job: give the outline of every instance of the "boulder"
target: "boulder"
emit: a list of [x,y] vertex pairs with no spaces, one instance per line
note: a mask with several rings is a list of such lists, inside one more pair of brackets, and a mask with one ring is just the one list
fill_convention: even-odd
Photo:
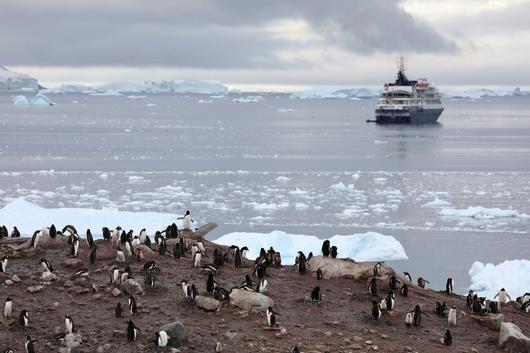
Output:
[[45,271],[41,274],[40,279],[40,280],[44,282],[49,282],[54,281],[58,278],[57,277],[54,273],[47,271]]
[[144,290],[142,286],[139,282],[134,279],[128,279],[128,280],[121,284],[122,290],[127,293],[129,294],[136,295],[143,294]]
[[504,315],[502,314],[489,314],[486,316],[471,315],[470,317],[473,321],[482,326],[494,331],[499,331],[501,323],[504,321]]
[[523,334],[518,326],[512,323],[502,322],[500,325],[500,330],[498,343],[499,347],[503,348],[513,353],[530,353],[530,338],[529,338]]
[[22,281],[21,280],[15,273],[14,275],[12,275],[11,279],[14,283],[18,283]]
[[31,293],[35,293],[39,292],[43,290],[44,286],[40,285],[36,285],[38,286],[31,286],[27,288],[27,292],[28,291]]
[[[201,239],[209,232],[218,226],[214,223],[209,223],[200,227],[196,230],[180,230],[181,235],[190,239],[196,240]],[[193,223],[192,226],[193,228]]]
[[[316,272],[320,268],[325,279],[334,278],[350,278],[356,281],[363,281],[367,280],[373,276],[374,263],[358,263],[348,259],[338,259],[329,257],[317,256],[313,256],[307,263],[309,268],[312,272]],[[394,270],[388,266],[382,265],[381,268],[381,276],[384,278],[395,275]]]
[[78,347],[81,345],[82,341],[81,334],[79,333],[73,332],[75,333],[70,333],[66,334],[64,338],[64,342],[65,346],[71,348]]
[[195,303],[198,307],[207,311],[216,311],[220,308],[221,302],[213,298],[199,295],[195,299]]
[[230,304],[246,310],[266,311],[268,307],[273,305],[273,300],[269,297],[261,293],[253,292],[240,289],[233,289],[230,295]]
[[71,259],[66,259],[63,263],[64,266],[68,268],[75,269],[80,269],[83,267],[83,263],[81,259],[73,258],[69,258]]
[[114,288],[112,291],[112,295],[115,297],[119,296],[121,293],[121,292],[118,288]]
[[143,259],[147,261],[150,260],[154,260],[159,256],[157,252],[155,252],[148,246],[144,244],[141,244],[135,247],[135,252],[139,250],[141,251],[142,257]]
[[184,325],[179,321],[175,321],[161,326],[159,331],[165,331],[170,338],[168,345],[170,347],[178,348],[186,344],[188,340],[185,332]]

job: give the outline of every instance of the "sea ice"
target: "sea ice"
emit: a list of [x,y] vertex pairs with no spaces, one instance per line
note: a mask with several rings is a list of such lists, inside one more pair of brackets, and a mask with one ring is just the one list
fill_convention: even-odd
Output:
[[428,202],[423,205],[423,206],[428,207],[434,207],[434,208],[451,206],[451,203],[448,201],[436,197],[433,201]]
[[525,213],[520,213],[516,210],[505,210],[497,208],[488,208],[477,206],[479,207],[469,207],[466,209],[444,208],[439,210],[439,214],[443,216],[450,217],[459,217],[479,219],[490,219],[510,217],[519,218],[519,217],[523,218],[529,217]]

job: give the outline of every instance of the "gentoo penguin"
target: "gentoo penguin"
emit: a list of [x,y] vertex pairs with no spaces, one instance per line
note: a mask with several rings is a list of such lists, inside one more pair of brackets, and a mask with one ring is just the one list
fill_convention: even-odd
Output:
[[337,248],[336,246],[332,246],[331,248],[330,257],[333,258],[337,258],[338,252],[337,253]]
[[119,268],[115,265],[111,268],[110,279],[110,283],[115,286],[119,283],[120,279],[120,277]]
[[[128,239],[130,238],[130,234],[133,234],[131,233],[126,233],[125,230],[122,230],[120,237],[120,242],[121,244],[125,244]],[[132,230],[131,231],[132,233]]]
[[133,252],[136,247],[141,244],[139,236],[134,236],[132,240],[131,241],[131,252]]
[[155,270],[156,266],[156,262],[154,261],[147,261],[143,266],[143,271],[151,271]]
[[256,292],[264,294],[267,293],[267,287],[268,283],[266,279],[264,278],[258,282],[258,284],[256,290]]
[[214,290],[215,285],[215,281],[212,273],[209,273],[208,276],[206,286],[206,290],[208,294],[212,295]]
[[421,311],[421,309],[419,305],[416,305],[414,310],[413,313],[413,318],[414,326],[420,326],[421,322],[421,318],[422,314],[426,316],[428,316],[428,315]]
[[135,326],[132,320],[128,320],[127,335],[127,339],[130,341],[134,341],[137,339],[138,331],[140,331],[140,329]]
[[418,286],[422,288],[426,288],[427,287],[426,284],[430,284],[430,282],[421,277],[420,276],[417,280],[417,282]]
[[20,237],[20,233],[16,226],[14,226],[12,231],[11,233],[11,237]]
[[234,263],[235,267],[237,268],[241,268],[242,266],[242,260],[241,253],[238,247],[236,250],[235,248]]
[[241,287],[239,288],[251,291],[253,290],[253,282],[248,274],[247,276],[246,274],[245,279],[241,284]]
[[499,312],[499,303],[496,301],[490,301],[489,304],[489,312],[493,314],[498,314]]
[[3,352],[4,353],[15,353],[15,352],[14,350],[10,348],[6,348]]
[[[224,257],[218,249],[214,249],[213,254],[213,264],[217,267],[222,266],[224,263]],[[177,243],[176,245],[178,245]]]
[[65,225],[67,226],[63,227],[62,231],[63,235],[65,232],[69,232],[69,235],[76,235],[78,234],[76,228],[72,225]]
[[[174,244],[173,251],[173,255],[176,259],[180,259],[181,255],[181,248],[179,242],[177,242]],[[218,267],[219,264],[216,264],[216,259],[214,255],[214,265],[215,263]],[[214,250],[214,254],[215,256],[215,252]]]
[[469,290],[468,294],[466,298],[466,306],[470,308],[472,308],[474,294],[475,294],[473,290]]
[[523,303],[520,308],[521,311],[528,313],[530,312],[530,301],[526,301],[528,302]]
[[309,261],[313,256],[313,252],[309,252],[308,256],[306,261]]
[[269,306],[266,312],[267,318],[267,322],[268,326],[272,327],[276,325],[276,314],[273,310],[272,307]]
[[152,272],[148,271],[145,274],[144,282],[147,288],[153,288],[155,285],[155,278]]
[[19,317],[18,321],[21,326],[25,327],[29,326],[29,314],[25,309],[23,310],[22,310],[19,316]]
[[39,241],[42,235],[42,231],[40,230],[36,230],[38,231],[35,231],[32,237],[31,244],[34,248],[37,248]]
[[192,267],[199,268],[201,265],[201,259],[202,255],[200,251],[198,251],[195,253],[194,262],[194,266]]
[[30,336],[27,336],[25,340],[25,347],[26,353],[35,353],[35,351],[33,343],[38,341],[36,340],[32,340]]
[[241,255],[242,258],[246,258],[247,252],[248,254],[249,248],[246,246],[244,246],[240,249]]
[[377,277],[381,276],[381,268],[382,264],[379,262],[378,262],[374,265],[373,272],[373,277]]
[[447,305],[448,304],[444,301],[443,303],[437,302],[436,303],[435,311],[438,316],[444,317],[446,312],[448,308]]
[[498,300],[500,304],[506,304],[508,300],[511,300],[511,298],[505,290],[504,288],[501,288],[499,292],[495,295],[494,299],[498,298],[499,296],[499,300]]
[[73,257],[77,257],[79,248],[79,238],[76,236],[74,236],[72,242],[70,252]]
[[314,288],[311,293],[311,300],[314,302],[321,302],[321,291],[319,286],[318,286]]
[[51,239],[55,239],[57,235],[57,230],[54,224],[52,224],[49,229],[48,232],[49,235]]
[[67,333],[71,333],[75,331],[75,327],[74,322],[70,315],[66,314],[65,317],[65,325],[66,331]]
[[133,248],[132,241],[129,239],[127,239],[125,243],[125,248],[127,256],[130,257],[133,255]]
[[301,274],[305,274],[306,272],[306,257],[302,251],[298,251],[298,254],[295,260],[295,264],[299,265],[298,266],[298,272]]
[[44,270],[45,271],[49,272],[53,272],[53,268],[51,264],[47,259],[43,258],[38,262],[42,265],[42,266]]
[[158,251],[159,255],[164,256],[167,250],[167,248],[166,239],[164,237],[160,237],[159,240],[160,244],[159,245]]
[[90,263],[90,264],[94,264],[97,259],[97,247],[95,244],[94,247],[90,253],[89,257]]
[[382,317],[383,313],[381,310],[380,305],[380,303],[376,301],[373,301],[372,304],[372,317],[373,319],[378,320]]
[[368,290],[369,294],[373,297],[373,296],[377,296],[378,292],[377,285],[376,277],[372,277],[369,284]]
[[414,316],[412,312],[407,312],[405,316],[405,323],[407,327],[409,327],[413,324],[414,320]]
[[403,283],[400,288],[399,291],[400,295],[404,296],[405,297],[409,296],[408,295],[408,285],[405,283]]
[[449,310],[448,317],[448,325],[451,326],[456,326],[457,315],[456,306],[452,306]]
[[405,279],[410,283],[412,282],[412,280],[411,276],[409,272],[403,272],[404,274]]
[[91,232],[90,229],[87,229],[86,234],[86,240],[87,244],[90,248],[94,246],[94,240]]
[[192,260],[195,256],[195,255],[199,250],[198,246],[196,245],[192,245],[191,250],[191,254]]
[[128,300],[129,311],[131,315],[137,314],[137,304],[135,298],[130,294],[129,293]]
[[3,314],[4,318],[9,319],[12,317],[12,299],[11,297],[7,297],[4,303],[4,305]]
[[330,253],[330,242],[329,240],[325,240],[323,243],[322,248],[322,250],[321,250],[324,257],[329,257]]
[[140,231],[139,236],[140,245],[141,244],[145,244],[147,236],[147,233],[145,228],[144,228]]
[[454,282],[452,278],[448,278],[446,284],[446,293],[448,294],[453,294]]
[[263,279],[265,277],[267,266],[266,264],[260,264],[258,265],[257,265],[254,271],[254,275],[259,279]]
[[102,230],[102,235],[104,240],[111,240],[112,238],[111,233],[108,227],[103,227]]
[[323,279],[323,275],[321,267],[319,268],[318,268],[316,272],[317,278],[317,280],[319,280]]
[[449,330],[446,330],[446,332],[443,339],[443,344],[447,346],[451,346],[452,344],[452,338],[451,334]]
[[227,290],[221,287],[217,286],[214,289],[214,293],[213,295],[216,300],[218,300],[222,301],[228,299],[230,294]]
[[7,267],[8,262],[8,258],[7,256],[3,256],[0,261],[0,272],[4,272],[5,274]]
[[188,298],[188,289],[189,285],[186,280],[181,280],[181,284],[183,292],[186,298]]
[[300,350],[298,346],[296,344],[293,348],[292,353],[300,353]]
[[120,318],[122,317],[122,313],[123,309],[121,304],[122,303],[118,302],[115,308],[115,316],[116,318]]
[[389,289],[392,291],[396,291],[398,289],[397,286],[397,285],[399,282],[396,278],[395,276],[391,276],[389,280]]
[[216,344],[215,353],[221,353],[223,349],[222,343],[217,341]]
[[119,226],[112,231],[111,240],[112,238],[112,243],[116,246],[118,246],[120,241],[121,227]]
[[201,252],[202,253],[206,256],[206,250],[204,245],[202,241],[202,240],[198,239],[200,240],[197,240],[197,246],[198,248]]
[[395,301],[395,296],[394,291],[391,291],[387,296],[385,300],[385,308],[386,310],[391,311],[394,309]]
[[281,266],[281,253],[277,251],[274,255],[274,257],[273,261],[275,266]]
[[158,331],[160,332],[156,332],[155,335],[157,342],[158,347],[166,347],[170,339],[170,338],[166,332],[164,331]]
[[125,255],[119,246],[118,245],[116,252],[116,262],[118,262],[122,263],[126,261]]
[[183,217],[179,217],[178,219],[182,219],[183,221],[183,229],[186,230],[190,230],[191,228],[191,223],[192,223],[196,222],[192,219],[191,214],[189,210],[188,209]]

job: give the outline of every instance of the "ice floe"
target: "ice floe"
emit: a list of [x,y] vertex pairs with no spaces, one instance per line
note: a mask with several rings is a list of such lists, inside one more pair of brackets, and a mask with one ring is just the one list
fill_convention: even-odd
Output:
[[38,93],[35,97],[31,97],[29,98],[23,95],[19,95],[15,97],[14,96],[13,103],[14,105],[19,106],[48,106],[55,105],[55,103],[53,102],[47,97],[43,94],[42,93]]
[[249,96],[245,97],[241,97],[235,98],[234,97],[233,102],[240,103],[257,103],[263,100],[263,97],[261,96]]
[[525,218],[530,216],[523,213],[520,213],[516,210],[507,210],[496,208],[489,208],[483,207],[477,206],[479,207],[468,207],[467,209],[443,208],[439,210],[439,214],[446,217],[465,218],[484,219],[507,218]]
[[280,113],[285,113],[294,112],[295,110],[296,109],[288,108],[279,108],[276,110]]
[[507,260],[496,265],[491,263],[474,262],[468,272],[470,277],[471,284],[469,288],[477,292],[481,296],[485,296],[491,299],[495,296],[500,289],[504,288],[514,301],[517,296],[520,296],[530,291],[530,260],[518,259],[520,260]]
[[429,207],[437,208],[451,206],[451,202],[436,197],[433,201],[427,202],[422,206]]
[[[282,254],[282,263],[287,264],[293,264],[298,251],[303,251],[307,256],[311,251],[315,255],[319,255],[323,240],[311,235],[289,234],[282,231],[274,231],[270,233],[259,233],[239,232],[229,233],[213,241],[219,244],[228,246],[232,245],[245,246],[249,248],[248,258],[253,259],[258,256],[261,248],[269,249],[271,246]],[[385,235],[375,232],[367,232],[367,233],[348,235],[336,235],[330,238],[331,245],[338,246],[338,257],[354,259],[356,261],[380,261],[403,260],[408,258],[402,245],[393,236]]]

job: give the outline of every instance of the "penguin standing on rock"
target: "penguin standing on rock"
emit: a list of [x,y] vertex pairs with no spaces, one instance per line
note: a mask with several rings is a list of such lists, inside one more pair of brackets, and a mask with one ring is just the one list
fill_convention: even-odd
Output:
[[183,229],[186,230],[190,230],[191,228],[191,223],[192,223],[196,222],[192,219],[191,214],[189,210],[188,209],[183,217],[179,217],[178,219],[182,219],[183,221]]
[[321,268],[318,268],[316,272],[317,278],[317,280],[319,280],[323,279],[323,275],[322,270]]
[[9,319],[12,317],[12,299],[11,297],[7,297],[4,303],[4,305],[3,314],[4,318]]
[[242,260],[241,253],[238,247],[237,249],[236,247],[235,251],[234,260],[234,264],[236,268],[241,268],[242,266]]
[[90,229],[87,229],[86,234],[86,240],[87,244],[90,248],[94,246],[94,240],[91,232]]
[[372,277],[369,284],[368,289],[369,294],[373,297],[376,296],[377,296],[378,292],[377,285],[376,277]]
[[338,253],[337,249],[338,250],[336,246],[333,246],[332,245],[330,254],[331,258],[337,258]]
[[412,313],[413,315],[413,320],[414,326],[420,326],[422,317],[422,314],[428,317],[428,315],[422,311],[419,305],[416,305]]
[[73,257],[77,257],[79,248],[79,238],[76,236],[74,236],[72,240],[71,248],[70,250],[71,254]]
[[452,294],[453,292],[454,282],[452,278],[448,278],[446,284],[446,293],[448,294]]
[[112,238],[110,231],[108,227],[103,227],[102,230],[102,235],[104,240],[111,240]]
[[399,291],[400,295],[404,296],[405,297],[409,296],[408,295],[408,285],[405,283],[403,283],[400,288]]
[[381,270],[382,264],[379,262],[378,262],[374,265],[373,272],[373,277],[380,277],[381,275]]
[[314,288],[311,293],[311,300],[314,302],[320,303],[321,301],[321,291],[319,286],[318,286]]
[[419,277],[417,280],[417,282],[418,286],[422,288],[426,288],[428,286],[425,284],[430,284],[430,282],[426,280],[422,277]]
[[413,324],[414,320],[414,316],[412,312],[407,312],[405,318],[405,323],[407,327],[409,327]]
[[15,226],[14,226],[12,231],[11,233],[11,237],[20,237],[20,233],[17,227]]
[[138,335],[138,331],[142,331],[140,329],[135,326],[132,320],[129,320],[128,322],[128,326],[126,331],[127,335],[127,339],[130,341],[136,341]]
[[325,240],[323,243],[322,248],[322,250],[321,250],[324,257],[329,257],[330,255],[330,242],[329,240]]
[[137,314],[137,306],[136,299],[130,294],[129,293],[128,299],[128,303],[130,314],[133,315]]
[[273,310],[272,307],[269,306],[266,312],[267,318],[267,323],[269,327],[272,327],[276,325],[276,314]]
[[409,272],[403,272],[405,279],[410,283],[412,283],[412,278]]
[[391,276],[389,280],[389,289],[392,291],[396,291],[398,289],[397,286],[399,282],[396,278],[396,276]]
[[158,331],[160,332],[156,332],[155,335],[157,342],[157,346],[160,347],[166,347],[170,339],[170,338],[166,331]]
[[19,319],[18,319],[20,326],[25,327],[29,326],[29,314],[25,309],[23,310],[22,310],[19,316]]
[[67,333],[71,333],[75,331],[75,327],[74,322],[70,315],[66,314],[65,317],[65,325],[66,331]]
[[47,259],[43,258],[39,260],[39,262],[43,268],[45,272],[53,272],[53,268],[51,264]]
[[0,261],[0,272],[4,272],[5,274],[7,267],[8,262],[8,258],[7,256],[3,256]]
[[501,288],[499,292],[495,295],[494,299],[498,298],[499,296],[499,300],[498,300],[500,304],[506,304],[511,298],[505,290],[504,288]]
[[452,306],[449,310],[448,317],[448,325],[451,326],[456,326],[457,315],[456,306]]
[[90,263],[90,264],[94,264],[97,259],[97,247],[95,244],[94,247],[90,253],[89,257]]

